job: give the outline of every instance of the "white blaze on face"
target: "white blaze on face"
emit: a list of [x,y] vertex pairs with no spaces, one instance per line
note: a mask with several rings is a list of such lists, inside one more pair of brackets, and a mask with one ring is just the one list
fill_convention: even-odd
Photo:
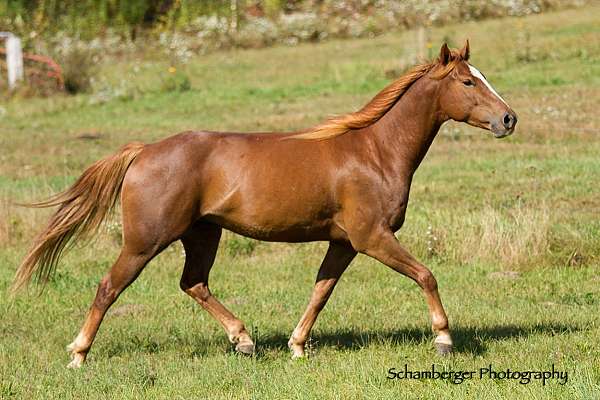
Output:
[[488,82],[481,72],[478,70],[473,66],[469,64],[469,68],[472,75],[477,78],[481,80],[491,92],[501,100],[504,104],[508,106],[508,104],[504,100],[494,89]]

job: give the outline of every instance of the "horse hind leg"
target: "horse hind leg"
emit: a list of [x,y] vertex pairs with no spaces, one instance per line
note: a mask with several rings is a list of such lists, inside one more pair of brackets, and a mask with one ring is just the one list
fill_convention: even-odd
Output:
[[80,333],[68,348],[73,357],[70,367],[78,367],[84,362],[106,312],[122,292],[136,279],[148,262],[175,240],[179,239],[192,226],[194,215],[194,197],[187,186],[179,180],[179,186],[171,185],[168,193],[163,193],[166,182],[165,177],[157,173],[157,169],[162,171],[164,164],[159,166],[160,158],[150,166],[148,159],[153,155],[144,158],[143,153],[124,178],[121,194],[124,245],[116,262],[100,282],[95,298]]
[[243,323],[212,295],[208,286],[209,273],[214,261],[221,235],[222,229],[218,226],[206,223],[198,222],[181,238],[185,251],[186,258],[183,272],[180,283],[181,289],[196,301],[218,321],[220,322],[227,334],[230,342],[235,345],[235,350],[243,354],[253,354],[255,349],[254,344]]
[[[186,225],[184,218],[177,219],[178,224],[174,224],[172,219],[154,219],[152,214],[146,211],[153,208],[141,207],[138,197],[132,197],[136,202],[134,207],[128,206],[124,200],[123,205],[123,222],[124,244],[119,257],[109,271],[102,279],[98,287],[96,295],[81,329],[75,340],[66,349],[71,352],[72,360],[68,367],[80,367],[85,360],[104,317],[109,308],[117,299],[120,294],[136,279],[147,264],[166,247],[180,236]],[[124,192],[125,197],[128,192]]]
[[117,260],[106,275],[102,279],[98,287],[95,298],[89,310],[84,323],[79,333],[73,342],[67,346],[67,351],[71,352],[72,360],[67,367],[76,368],[81,366],[85,360],[104,317],[110,306],[115,302],[118,297],[137,277],[146,265],[161,249],[156,248],[140,251],[133,248],[125,244]]

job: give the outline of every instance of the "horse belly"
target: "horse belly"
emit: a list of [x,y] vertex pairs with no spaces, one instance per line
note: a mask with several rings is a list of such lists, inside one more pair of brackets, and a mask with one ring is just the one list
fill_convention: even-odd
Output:
[[238,190],[224,197],[218,206],[209,211],[204,215],[204,219],[208,220],[236,233],[260,240],[271,241],[299,242],[329,239],[335,210],[327,196],[321,189],[301,194],[290,186],[276,186],[270,190],[255,186],[254,189]]
[[223,219],[216,217],[209,217],[207,219],[231,231],[241,235],[259,240],[277,242],[302,242],[326,240],[331,240],[330,227],[328,223],[307,225],[303,224],[282,226],[280,225],[258,224],[247,221],[239,221],[228,219]]

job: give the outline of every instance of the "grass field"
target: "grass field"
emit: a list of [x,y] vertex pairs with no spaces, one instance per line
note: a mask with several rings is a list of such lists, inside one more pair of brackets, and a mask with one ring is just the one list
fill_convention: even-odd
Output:
[[[600,399],[600,136],[600,29],[597,24],[598,6],[536,16],[448,26],[431,30],[435,51],[446,37],[455,47],[470,37],[473,64],[480,68],[520,116],[516,134],[500,141],[485,132],[454,123],[445,126],[415,177],[405,226],[398,234],[399,240],[435,272],[449,317],[456,350],[448,359],[435,355],[425,302],[417,285],[367,257],[359,256],[347,271],[314,328],[307,360],[292,361],[285,343],[304,310],[326,244],[316,243],[297,245],[257,243],[227,233],[210,279],[212,291],[246,323],[258,345],[256,357],[236,356],[217,322],[178,289],[184,254],[178,242],[162,253],[120,298],[104,322],[84,369],[68,370],[65,347],[78,332],[98,282],[114,260],[119,250],[119,219],[117,215],[95,241],[75,247],[65,258],[40,298],[33,290],[10,302],[6,294],[12,277],[34,234],[39,231],[51,212],[14,207],[13,202],[37,200],[66,187],[92,162],[134,139],[150,142],[185,129],[256,131],[300,129],[318,122],[330,114],[355,110],[387,83],[386,72],[397,68],[411,47],[415,33],[389,34],[378,38],[212,54],[193,59],[189,65],[174,67],[191,78],[191,91],[164,91],[169,64],[152,59],[110,60],[101,65],[102,92],[72,97],[15,98],[1,105],[0,130],[0,398],[223,398],[353,398]],[[533,381],[525,386],[513,380],[475,379],[456,384],[440,380],[388,380],[388,368],[428,370],[433,362],[439,370],[477,370],[492,364],[496,370],[546,370],[552,367],[568,373],[568,383]]]

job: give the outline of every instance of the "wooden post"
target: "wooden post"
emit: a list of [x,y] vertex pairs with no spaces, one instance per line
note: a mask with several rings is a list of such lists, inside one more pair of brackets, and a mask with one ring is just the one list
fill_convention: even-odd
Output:
[[8,74],[8,86],[11,91],[16,88],[18,81],[22,81],[24,77],[23,64],[23,59],[21,41],[18,37],[9,32],[0,32],[0,38],[6,38],[6,59]]

